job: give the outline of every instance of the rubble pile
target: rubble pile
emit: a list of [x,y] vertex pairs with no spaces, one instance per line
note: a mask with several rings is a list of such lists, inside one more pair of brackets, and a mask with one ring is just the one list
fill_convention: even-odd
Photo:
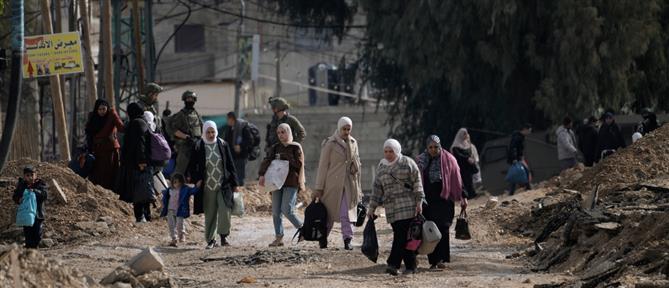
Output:
[[175,280],[164,271],[164,264],[162,258],[151,248],[147,248],[128,261],[126,264],[118,267],[103,279],[100,283],[109,287],[154,288],[173,288],[178,287]]
[[[23,235],[21,228],[14,225],[16,210],[16,205],[12,199],[13,192],[18,178],[22,176],[23,167],[30,165],[34,166],[37,170],[38,177],[49,185],[48,200],[45,205],[46,217],[44,224],[44,239],[41,245],[52,246],[84,238],[118,233],[131,228],[131,219],[132,211],[130,205],[118,200],[117,195],[78,176],[63,164],[43,163],[28,159],[9,162],[0,178],[0,242],[10,243],[20,242]],[[62,192],[62,197],[58,191]]]
[[[256,184],[248,184],[244,187],[240,187],[239,189],[244,195],[244,202],[246,213],[271,213],[272,209],[272,198],[271,193],[265,192]],[[299,191],[297,201],[298,203],[302,202],[304,203],[303,207],[311,201],[311,191],[308,187],[305,191]]]
[[0,287],[82,287],[102,287],[90,278],[85,276],[78,271],[62,265],[54,261],[49,260],[36,250],[26,250],[15,245],[6,247],[6,251],[0,253]]
[[260,250],[251,255],[241,256],[228,256],[222,257],[212,256],[208,256],[201,259],[204,262],[218,261],[231,266],[253,266],[279,264],[301,264],[321,261],[323,257],[320,253],[316,253],[313,251],[289,250]]

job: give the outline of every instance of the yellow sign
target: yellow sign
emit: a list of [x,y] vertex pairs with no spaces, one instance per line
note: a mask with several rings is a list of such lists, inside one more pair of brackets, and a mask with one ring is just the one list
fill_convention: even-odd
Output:
[[83,66],[80,39],[78,32],[69,32],[66,33],[43,35],[25,37],[25,51],[23,61],[23,77],[28,78],[57,75],[62,74],[83,73]]

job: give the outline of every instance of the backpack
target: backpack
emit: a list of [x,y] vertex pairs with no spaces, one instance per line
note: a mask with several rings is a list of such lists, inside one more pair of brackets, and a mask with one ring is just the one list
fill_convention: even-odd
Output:
[[261,141],[260,132],[258,128],[253,124],[249,122],[247,122],[247,126],[252,136],[252,140],[251,147],[252,147],[249,152],[248,159],[248,160],[253,161],[259,158],[260,156],[260,147]]
[[151,144],[150,145],[151,152],[150,155],[150,160],[158,162],[163,162],[167,161],[171,159],[171,150],[169,145],[165,138],[161,133],[157,133],[149,132]]
[[16,217],[16,225],[20,227],[32,227],[34,224],[35,218],[37,214],[37,205],[35,193],[34,193],[27,189],[24,189],[23,196],[20,204],[18,207]]
[[305,214],[304,223],[302,228],[299,233],[300,233],[300,238],[309,241],[318,241],[327,237],[327,211],[325,206],[322,202],[318,201],[319,202],[313,202],[306,207]]

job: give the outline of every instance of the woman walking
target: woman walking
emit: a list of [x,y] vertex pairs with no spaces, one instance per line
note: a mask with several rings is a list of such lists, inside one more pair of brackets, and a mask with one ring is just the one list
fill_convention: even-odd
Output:
[[478,153],[476,147],[471,143],[470,136],[465,128],[461,128],[457,133],[451,147],[451,152],[455,158],[460,169],[460,173],[464,187],[465,192],[465,196],[468,199],[474,199],[477,195],[474,185],[474,175],[478,173],[479,171],[478,165],[479,159]]
[[151,217],[150,204],[155,201],[155,197],[152,185],[152,168],[150,164],[150,148],[151,148],[148,123],[142,118],[143,114],[143,109],[136,103],[131,103],[127,108],[130,121],[125,129],[126,131],[124,142],[122,149],[122,173],[119,184],[120,190],[116,192],[121,195],[121,200],[133,203],[135,217],[137,222],[142,222],[151,221]]
[[[352,120],[347,117],[343,117],[338,120],[336,132],[323,142],[318,168],[318,172],[314,194],[315,201],[321,201],[327,209],[328,221],[328,234],[334,226],[334,222],[341,222],[341,228],[345,250],[353,250],[351,243],[353,232],[348,212],[356,208],[361,194],[360,173],[361,162],[359,157],[357,141],[351,136]],[[327,239],[320,243],[321,248],[327,248]]]
[[420,172],[415,162],[410,157],[402,156],[400,143],[394,139],[387,139],[384,144],[384,157],[379,164],[373,187],[373,192],[370,203],[369,219],[375,219],[375,209],[383,203],[388,223],[392,225],[393,239],[390,255],[387,261],[388,266],[386,272],[392,275],[398,275],[401,263],[405,264],[405,274],[414,274],[417,268],[415,251],[406,250],[407,236],[413,219],[422,212],[422,203],[425,197],[421,181]]
[[303,222],[295,215],[295,209],[298,191],[304,189],[304,158],[302,148],[300,144],[293,141],[293,136],[291,128],[288,124],[284,123],[279,125],[276,132],[280,142],[275,144],[270,148],[269,152],[261,164],[259,172],[259,185],[264,187],[265,183],[265,178],[264,176],[272,161],[276,159],[281,160],[287,160],[289,164],[289,172],[285,181],[281,189],[272,192],[272,214],[276,239],[268,246],[273,247],[283,246],[283,238],[284,234],[281,215],[282,214],[291,222],[296,229],[301,229]]
[[95,156],[95,160],[92,171],[89,177],[92,183],[99,185],[107,189],[112,189],[117,172],[120,165],[120,146],[117,135],[118,132],[124,133],[124,125],[117,113],[104,99],[98,99],[95,103],[94,109],[89,115],[85,130],[86,134],[87,146],[90,152]]
[[426,219],[435,222],[442,235],[441,239],[434,251],[427,256],[432,269],[441,269],[445,268],[445,263],[450,263],[450,257],[449,228],[453,221],[455,212],[454,201],[459,201],[463,210],[467,207],[467,201],[463,194],[461,176],[457,161],[453,156],[441,147],[440,140],[435,134],[427,138],[427,150],[417,158],[421,176],[424,184],[425,192],[427,203],[424,208],[423,212]]
[[204,192],[195,195],[194,206],[194,214],[205,214],[205,239],[207,243],[206,249],[211,249],[218,246],[215,237],[219,233],[221,240],[221,246],[229,246],[228,238],[231,228],[231,213],[233,206],[233,192],[237,192],[237,178],[229,144],[218,137],[217,125],[212,121],[206,121],[203,125],[202,139],[195,144],[195,148],[187,169],[192,181]]

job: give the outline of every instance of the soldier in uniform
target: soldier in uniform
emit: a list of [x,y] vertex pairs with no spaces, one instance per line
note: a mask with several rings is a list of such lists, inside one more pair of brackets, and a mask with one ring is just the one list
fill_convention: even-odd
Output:
[[156,125],[156,130],[159,134],[163,132],[162,122],[161,117],[155,105],[157,104],[159,94],[163,91],[162,87],[155,83],[150,83],[145,86],[144,90],[144,94],[140,99],[139,103],[142,108],[146,111],[151,111],[154,115],[154,121]]
[[182,101],[184,101],[185,107],[177,113],[170,117],[168,124],[170,129],[168,129],[169,134],[174,140],[174,145],[177,153],[175,173],[184,175],[188,166],[192,151],[194,147],[194,143],[202,136],[202,129],[203,123],[200,116],[194,108],[197,97],[193,91],[187,90],[182,95]]
[[279,125],[286,122],[291,128],[294,141],[302,144],[306,136],[305,129],[297,118],[288,114],[288,110],[290,107],[286,100],[280,97],[270,98],[269,103],[271,106],[274,113],[272,120],[267,126],[266,144],[266,152],[269,153],[269,149],[275,144],[279,142],[276,132]]

